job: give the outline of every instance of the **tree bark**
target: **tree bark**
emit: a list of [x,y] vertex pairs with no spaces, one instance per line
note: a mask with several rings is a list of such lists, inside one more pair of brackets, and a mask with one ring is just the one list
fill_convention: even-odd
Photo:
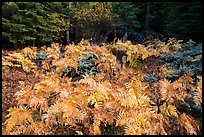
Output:
[[[66,40],[67,44],[70,44],[70,26],[71,28],[70,22],[71,24],[70,19],[71,21],[70,15],[70,11],[69,6],[67,6],[68,12],[68,24],[69,22],[68,27],[66,31]],[[69,4],[70,4],[70,3],[69,2]]]
[[66,32],[66,38],[67,44],[70,44],[70,15],[68,15],[69,17],[68,18],[69,26]]
[[69,29],[67,29],[66,34],[66,38],[67,44],[70,44],[70,38],[69,33]]

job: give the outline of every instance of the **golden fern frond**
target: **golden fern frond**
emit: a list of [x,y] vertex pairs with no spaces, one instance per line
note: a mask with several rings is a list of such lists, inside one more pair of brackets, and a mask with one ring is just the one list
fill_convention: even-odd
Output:
[[95,86],[96,82],[90,75],[86,75],[86,77],[85,75],[83,79],[79,79],[81,80],[77,83],[83,84],[86,84],[90,86],[91,87]]
[[136,96],[132,95],[134,96],[130,96],[127,92],[126,94],[124,91],[128,92],[126,90],[120,89],[122,90],[118,89],[119,92],[115,93],[114,97],[116,101],[117,101],[122,105],[120,106],[129,107],[131,108],[136,106],[136,100],[137,100]]
[[69,125],[74,126],[76,126],[77,120],[81,120],[82,121],[87,117],[85,113],[78,108],[76,102],[73,98],[70,97],[69,99],[64,99],[60,101],[59,101],[50,107],[46,114],[43,115],[42,120],[46,122],[47,125],[52,125],[56,124],[57,121],[61,124]]
[[[24,71],[29,72],[34,68],[36,68],[35,63],[30,60],[33,59],[34,55],[34,53],[27,53],[29,57],[25,57],[28,56],[23,54],[23,53],[14,52],[12,53],[11,53],[6,56],[4,56],[2,62],[3,60],[3,65],[7,65],[13,67],[13,66],[16,67],[22,67]],[[26,47],[24,50],[27,52]],[[29,52],[32,52],[32,50],[30,49],[31,51]]]
[[60,50],[61,48],[63,46],[58,43],[53,43],[52,42],[51,47],[55,52],[60,53]]
[[42,121],[38,121],[34,122],[29,125],[27,130],[28,130],[30,134],[39,135],[48,135],[52,134],[52,132],[50,128]]
[[115,99],[115,100],[120,102],[122,106],[126,107],[135,108],[148,105],[149,103],[149,97],[145,95],[146,85],[144,85],[141,81],[134,77],[133,77],[131,82],[126,83],[125,85],[126,89],[122,88],[118,89],[117,92],[111,94],[114,94],[112,95]]
[[194,84],[193,80],[192,75],[193,77],[193,73],[188,73],[186,74],[185,74],[178,79],[178,82],[181,83],[183,83],[181,84],[185,87],[183,88],[187,88],[191,89],[193,82]]
[[165,115],[166,116],[172,117],[171,116],[178,118],[176,117],[178,117],[177,108],[175,106],[171,105],[167,105],[167,103],[164,103],[164,104],[160,106],[160,108],[162,112],[161,113]]
[[117,119],[116,124],[117,125],[125,126],[125,133],[128,134],[132,135],[135,134],[137,135],[148,134],[149,130],[151,127],[152,126],[150,122],[154,115],[147,109],[128,109],[130,110],[122,111],[120,112]]
[[136,95],[140,94],[145,93],[143,92],[147,89],[147,85],[141,81],[137,78],[136,77],[132,77],[132,78],[131,82],[126,83],[125,85],[128,90],[129,88],[129,92],[133,92],[135,93],[131,93]]
[[25,130],[29,124],[33,122],[32,116],[31,112],[27,110],[27,109],[20,106],[21,107],[17,107],[11,108],[7,111],[9,111],[9,114],[5,117],[7,117],[7,119],[5,123],[6,127],[6,132],[10,134],[22,134],[26,131]]
[[46,94],[43,93],[35,94],[35,90],[34,92],[31,88],[27,87],[28,88],[25,88],[19,91],[15,94],[17,101],[18,99],[18,104],[22,105],[26,105],[31,108],[33,108],[33,110],[37,110],[39,106],[43,111],[46,111],[48,108],[48,106],[46,98]]
[[159,84],[159,89],[161,96],[160,95],[161,99],[162,100],[163,100],[167,99],[170,95],[171,85],[170,81],[169,81],[165,79],[164,80],[160,80],[158,84]]
[[111,113],[103,109],[93,109],[94,110],[91,110],[92,115],[93,113],[93,125],[92,123],[90,130],[89,128],[89,133],[92,135],[100,135],[101,133],[100,126],[102,122],[105,125],[113,123],[114,119],[114,114]]
[[36,68],[35,63],[30,60],[31,59],[23,58],[25,59],[21,60],[22,66],[24,71],[29,72],[33,69]]
[[138,68],[136,67],[140,66],[141,62],[136,58],[137,59],[134,58],[130,60],[130,62],[129,66],[134,68]]
[[58,51],[53,50],[51,47],[48,47],[46,51],[49,55],[48,54],[48,59],[52,58],[53,60],[57,60],[59,58],[60,52]]
[[25,87],[25,82],[19,81],[21,89],[22,90],[17,91],[14,96],[15,96],[17,101],[19,105],[28,104],[30,99],[31,98],[33,94],[32,89],[32,87],[28,85],[26,86]]
[[30,59],[34,59],[34,56],[35,58],[37,48],[35,47],[26,47],[22,50],[22,54],[24,54],[26,58],[27,57]]
[[185,113],[182,114],[178,117],[177,122],[179,124],[179,128],[185,128],[187,132],[187,134],[193,135],[197,135],[197,131],[199,130],[199,126],[194,118],[190,116]]

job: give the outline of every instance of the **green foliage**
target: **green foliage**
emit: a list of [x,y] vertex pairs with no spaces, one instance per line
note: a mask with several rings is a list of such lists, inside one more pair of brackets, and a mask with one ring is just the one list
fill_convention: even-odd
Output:
[[183,107],[186,107],[188,111],[194,111],[195,109],[195,113],[196,112],[202,113],[202,107],[193,103],[188,102],[184,102],[181,104],[185,106]]
[[[29,31],[29,29],[26,25],[22,23],[22,19],[23,21],[21,14],[19,12],[19,7],[18,3],[10,2],[4,2],[4,4],[2,6],[2,30],[3,28],[2,36],[5,41],[6,44],[10,43],[17,44],[19,42],[24,43],[25,39],[22,39],[25,35],[22,34],[25,33]],[[29,39],[36,39],[33,37],[29,37]],[[27,38],[28,40],[28,37]]]
[[112,29],[112,23],[113,23],[112,19],[114,16],[114,14],[112,12],[112,3],[110,2],[72,2],[69,4],[69,8],[70,14],[72,18],[70,19],[72,24],[73,28],[77,28],[76,32],[73,32],[78,34],[77,38],[77,42],[78,42],[83,38],[87,39],[91,39],[96,42],[100,41],[105,36],[108,31]]
[[[25,44],[29,44],[35,46],[35,43],[40,43],[40,39],[41,40],[41,44],[44,42],[49,42],[55,39],[62,39],[60,37],[61,32],[68,28],[67,27],[67,22],[58,14],[62,15],[59,13],[55,13],[58,15],[53,15],[56,10],[63,9],[61,3],[58,3],[56,7],[50,11],[50,10],[55,3],[51,3],[49,4],[45,3],[33,2],[5,2],[2,6],[2,25],[3,31],[2,35],[5,42],[4,44],[13,44],[17,46],[21,46]],[[64,13],[64,10],[60,11]]]
[[100,70],[96,68],[96,65],[95,67],[94,63],[97,59],[97,57],[93,54],[88,53],[90,54],[83,56],[81,60],[78,61],[78,67],[76,73],[78,76],[81,76],[89,74],[91,72],[95,75],[101,72],[100,71]]
[[181,45],[181,48],[177,51],[179,52],[173,53],[163,54],[162,57],[162,62],[171,67],[175,69],[176,72],[175,73],[183,72],[186,73],[193,72],[191,73],[201,74],[202,72],[202,47],[197,44],[191,40],[189,40],[189,41]]
[[134,58],[130,60],[130,62],[129,66],[135,68],[139,67],[141,65],[141,61],[140,61],[136,58]]
[[70,18],[69,11],[68,13],[69,8],[68,7],[68,3],[66,2],[47,2],[43,4],[45,8],[47,13],[48,13],[48,20],[50,24],[51,26],[52,24],[52,29],[54,30],[53,39],[54,41],[62,43],[66,38],[65,32],[67,32],[70,28],[70,20],[67,19]]
[[157,76],[153,73],[153,74],[146,75],[144,78],[144,80],[150,83],[157,82],[159,80]]
[[138,3],[130,2],[114,2],[113,5],[113,12],[117,14],[118,16],[118,20],[122,20],[118,22],[121,24],[119,25],[124,25],[124,26],[128,27],[130,26],[134,28],[132,29],[136,29],[141,28],[141,24],[138,20],[138,19],[141,14],[141,7]]
[[47,53],[38,53],[35,55],[35,59],[40,59],[44,60],[48,58],[49,54]]
[[[149,27],[151,30],[155,30],[156,32],[160,32],[160,33],[164,32],[163,28],[164,22],[164,20],[166,16],[166,13],[169,11],[166,11],[166,2],[148,2],[150,5],[150,12],[148,18],[149,16]],[[142,11],[143,15],[143,17],[146,12],[146,8],[144,7],[142,8],[143,12]]]
[[[146,15],[146,2],[72,2],[28,2],[2,2],[2,35],[4,47],[13,47],[18,48],[19,46],[30,45],[39,45],[51,43],[52,41],[63,43],[79,42],[82,38],[89,39],[97,43],[108,42],[112,41],[115,37],[122,37],[127,31],[128,35],[128,39],[141,39],[138,41],[143,41],[141,37],[146,36],[139,36],[137,32],[145,28],[144,23],[148,18],[149,22],[149,30],[143,32],[151,33],[154,35],[151,30],[154,30],[158,32],[163,33],[171,37],[186,39],[192,38],[196,40],[201,37],[202,23],[201,24],[202,16],[202,5],[200,2],[188,3],[179,3],[148,2],[150,9],[149,15]],[[187,12],[183,12],[185,8]],[[150,36],[148,33],[144,35]],[[199,13],[195,15],[192,13]]]
[[170,69],[167,70],[163,72],[166,78],[170,79],[175,77],[179,77],[179,74],[182,72],[180,70]]
[[197,39],[200,37],[201,39],[202,31],[202,6],[203,6],[201,2],[187,2],[189,3],[183,2],[178,2],[180,3],[174,2],[168,2],[170,3],[165,3],[166,13],[164,28],[165,31],[169,36],[178,38],[179,39],[185,39],[187,40],[191,38]]

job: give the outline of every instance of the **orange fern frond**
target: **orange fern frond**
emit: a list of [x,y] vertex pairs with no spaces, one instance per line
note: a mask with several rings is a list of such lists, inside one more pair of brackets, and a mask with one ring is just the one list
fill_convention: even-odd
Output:
[[11,108],[7,111],[9,111],[9,114],[5,117],[7,117],[6,123],[5,121],[6,127],[6,132],[8,132],[10,134],[24,134],[26,129],[29,124],[33,122],[32,116],[31,112],[27,110],[27,109],[20,106],[21,107],[17,107]]

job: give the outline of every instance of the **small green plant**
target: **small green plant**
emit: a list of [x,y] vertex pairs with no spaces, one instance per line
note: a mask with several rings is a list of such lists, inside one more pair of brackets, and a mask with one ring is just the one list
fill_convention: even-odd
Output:
[[49,54],[47,53],[38,53],[35,55],[35,59],[40,59],[44,60],[48,58]]
[[140,61],[137,59],[133,59],[129,61],[131,62],[130,63],[129,66],[135,68],[136,68],[141,65],[141,61]]
[[86,55],[82,57],[83,58],[79,61],[78,62],[78,67],[76,71],[76,74],[81,77],[82,76],[90,73],[91,72],[95,75],[101,72],[100,71],[100,70],[96,68],[96,65],[95,67],[94,63],[97,59],[98,58],[94,55],[90,53]]
[[179,77],[180,71],[181,70],[169,69],[163,72],[166,78],[168,78]]
[[155,82],[159,80],[159,78],[153,73],[154,74],[149,74],[144,77],[144,80],[150,83],[151,83]]

